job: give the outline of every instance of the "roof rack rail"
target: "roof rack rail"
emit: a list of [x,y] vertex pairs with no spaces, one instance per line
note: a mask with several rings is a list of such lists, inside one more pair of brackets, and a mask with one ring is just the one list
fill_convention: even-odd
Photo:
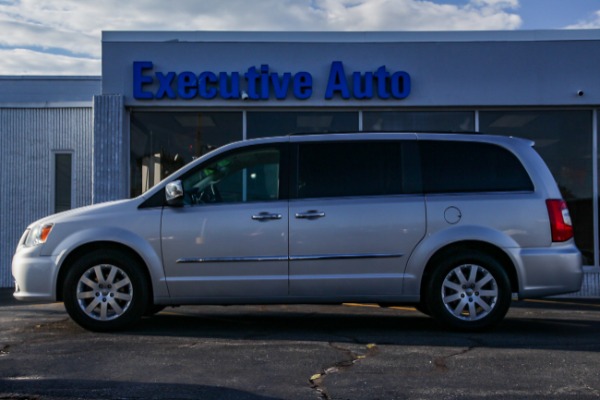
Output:
[[332,134],[357,134],[362,133],[364,132],[356,131],[324,131],[314,132],[300,131],[298,132],[293,132],[286,135],[289,136],[296,136],[311,135]]
[[293,132],[286,135],[289,136],[317,135],[322,134],[350,134],[373,133],[420,133],[443,134],[468,134],[479,135],[483,133],[479,131],[446,130],[448,131],[434,130],[371,130],[364,130],[362,131],[335,131],[307,132],[303,131],[299,132]]

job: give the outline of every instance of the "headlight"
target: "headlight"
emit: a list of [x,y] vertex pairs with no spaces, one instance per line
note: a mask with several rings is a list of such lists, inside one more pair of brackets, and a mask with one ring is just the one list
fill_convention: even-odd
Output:
[[37,225],[31,229],[25,240],[24,246],[29,247],[36,246],[45,243],[53,227],[53,223],[47,223],[45,224]]

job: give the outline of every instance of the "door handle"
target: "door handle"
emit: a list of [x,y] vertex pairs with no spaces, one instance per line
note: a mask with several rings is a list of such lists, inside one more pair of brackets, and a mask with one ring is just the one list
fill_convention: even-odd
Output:
[[282,218],[282,214],[274,214],[266,212],[262,212],[256,215],[252,215],[252,220],[260,221],[277,220]]
[[299,219],[315,219],[325,217],[325,213],[324,212],[320,212],[316,210],[309,210],[309,211],[302,213],[297,213],[296,212],[295,217]]

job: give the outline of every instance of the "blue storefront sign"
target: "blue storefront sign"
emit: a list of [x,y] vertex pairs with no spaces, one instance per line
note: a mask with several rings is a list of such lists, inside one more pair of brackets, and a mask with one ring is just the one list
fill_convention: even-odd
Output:
[[152,61],[134,61],[133,66],[133,97],[138,100],[184,99],[184,100],[201,99],[208,100],[218,98],[222,99],[267,100],[273,99],[284,100],[291,95],[297,100],[306,100],[312,97],[314,84],[325,84],[324,98],[328,100],[339,99],[352,99],[367,100],[372,98],[401,100],[409,96],[411,89],[411,77],[406,71],[390,72],[384,64],[372,71],[354,71],[348,72],[341,61],[332,61],[326,82],[314,82],[312,74],[306,71],[277,73],[272,72],[268,64],[262,64],[259,68],[252,66],[244,72],[222,72],[205,71],[198,73],[190,71],[177,72],[173,71],[164,72],[156,70]]

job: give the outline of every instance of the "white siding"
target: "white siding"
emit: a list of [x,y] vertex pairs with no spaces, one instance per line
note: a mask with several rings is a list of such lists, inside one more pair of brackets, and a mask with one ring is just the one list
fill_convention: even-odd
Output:
[[13,287],[11,271],[11,259],[19,239],[28,224],[53,212],[52,162],[53,152],[57,150],[69,150],[73,152],[74,162],[73,175],[74,207],[91,204],[92,177],[93,112],[91,107],[63,108],[0,108],[0,175],[1,179],[0,194],[0,287]]

